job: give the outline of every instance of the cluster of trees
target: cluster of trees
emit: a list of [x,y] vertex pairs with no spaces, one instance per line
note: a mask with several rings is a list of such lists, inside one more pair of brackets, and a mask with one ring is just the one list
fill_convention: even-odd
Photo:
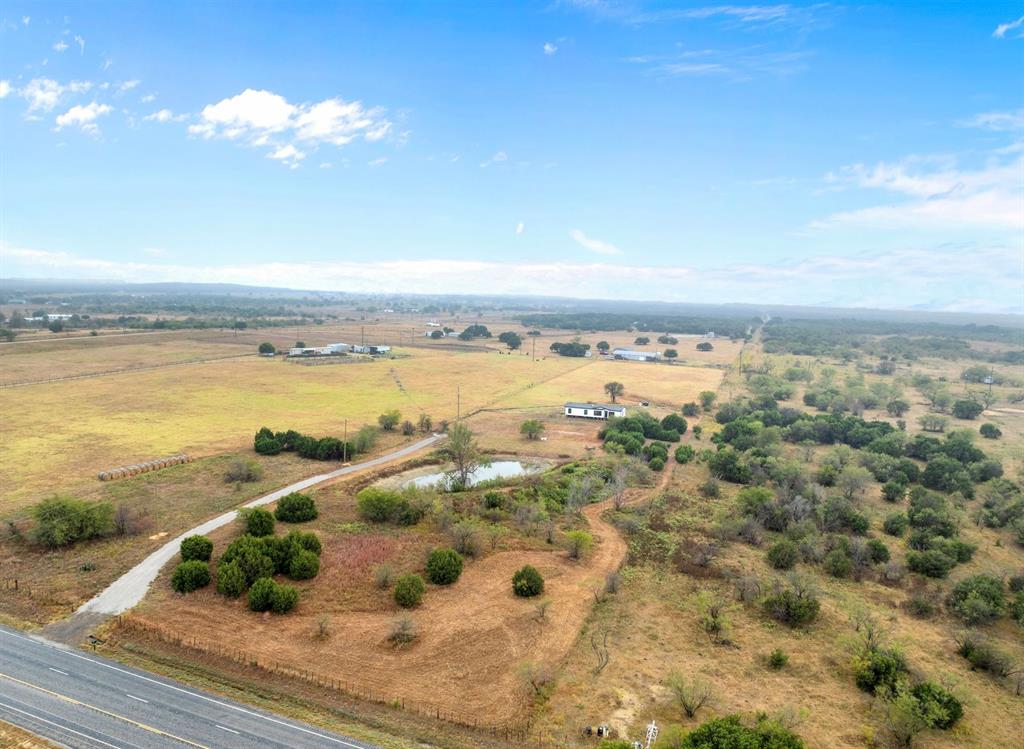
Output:
[[478,338],[489,338],[493,336],[486,326],[478,324],[471,324],[458,335],[458,339],[466,341]]
[[556,342],[552,343],[548,349],[562,356],[571,357],[584,357],[590,349],[590,344],[582,343],[578,341],[573,341],[568,343]]
[[[678,725],[669,725],[661,731],[657,745],[672,749],[805,749],[801,738],[778,720],[769,717],[761,712],[748,721],[736,714],[710,720],[691,730]],[[688,683],[680,690],[670,688],[686,717],[693,717],[686,705],[703,704],[707,698],[700,699],[703,692],[699,684]],[[597,749],[632,749],[633,742],[623,739],[601,741]]]
[[[646,412],[639,412],[633,415],[612,420],[598,433],[603,442],[607,452],[643,456],[653,470],[661,470],[668,458],[668,447],[664,443],[677,443],[688,428],[686,420],[678,414],[669,414],[660,421]],[[655,440],[653,444],[647,444],[646,440]]]
[[293,451],[304,458],[319,460],[346,460],[370,450],[376,441],[377,431],[369,425],[363,427],[347,442],[335,437],[312,437],[293,430],[276,433],[264,426],[254,436],[254,448],[257,453],[267,455],[276,455],[282,452]]
[[414,488],[401,491],[389,490],[374,486],[370,486],[359,491],[356,496],[356,503],[359,514],[364,520],[376,523],[390,523],[401,526],[409,526],[417,524],[424,516],[427,503]]
[[520,348],[522,344],[522,338],[518,333],[511,331],[501,333],[498,337],[498,341],[505,343],[509,350],[516,350]]
[[718,335],[736,339],[747,338],[752,328],[760,324],[760,319],[745,316],[731,317],[707,316],[689,316],[604,312],[581,312],[577,313],[541,313],[524,315],[520,320],[525,327],[550,328],[565,330],[598,331],[618,331],[663,332],[667,335],[674,334],[702,334],[714,330]]
[[88,502],[67,497],[55,496],[41,502],[34,507],[32,512],[33,520],[32,538],[37,544],[50,548],[57,548],[109,535],[114,531],[114,507],[108,502]]

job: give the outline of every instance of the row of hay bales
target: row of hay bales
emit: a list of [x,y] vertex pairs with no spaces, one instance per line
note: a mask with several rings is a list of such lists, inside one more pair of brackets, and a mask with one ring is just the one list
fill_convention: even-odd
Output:
[[106,481],[129,477],[175,465],[193,462],[193,458],[185,454],[179,454],[142,463],[120,467],[107,471],[103,471],[98,474],[98,480]]

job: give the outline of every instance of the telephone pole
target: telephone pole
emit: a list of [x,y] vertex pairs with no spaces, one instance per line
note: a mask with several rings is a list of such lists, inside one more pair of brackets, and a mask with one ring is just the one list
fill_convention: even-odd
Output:
[[532,336],[532,361],[535,362],[536,360],[536,341],[537,337],[536,336]]
[[457,421],[461,420],[461,397],[460,386],[457,385]]
[[343,462],[347,462],[347,417],[344,421],[344,427],[343,450]]

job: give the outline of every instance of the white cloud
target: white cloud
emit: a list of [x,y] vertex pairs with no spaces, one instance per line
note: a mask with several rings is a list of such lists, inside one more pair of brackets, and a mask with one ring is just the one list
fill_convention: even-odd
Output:
[[98,132],[97,119],[113,110],[110,106],[93,101],[86,106],[76,105],[63,114],[56,116],[56,130],[60,130],[66,127],[77,126],[87,133],[94,134]]
[[[68,94],[78,94],[85,93],[92,89],[93,83],[86,81],[72,81],[65,85],[49,78],[34,78],[16,92],[28,102],[28,109],[29,113],[39,110],[50,111]],[[12,93],[16,90],[12,89]]]
[[156,94],[148,94],[140,98],[140,103],[152,103],[156,98]]
[[30,16],[23,16],[22,19],[22,24],[26,26],[28,26],[29,25],[31,20]]
[[300,161],[306,158],[306,154],[298,149],[292,144],[285,144],[267,155],[268,158],[281,161],[289,165],[294,166]]
[[329,169],[333,168],[333,167],[332,163],[328,162],[321,162],[319,166],[320,169]]
[[142,252],[147,255],[154,257],[163,257],[167,255],[167,253],[164,249],[155,247],[150,247],[146,248],[143,248]]
[[982,113],[957,123],[961,126],[977,128],[994,131],[1017,131],[1024,130],[1024,109],[1019,109],[1015,111]]
[[1024,16],[1008,23],[998,24],[991,37],[1000,39],[1007,38],[1008,31],[1017,33],[1011,33],[1009,38],[1021,38],[1024,34],[1024,29],[1020,28],[1024,25]]
[[381,166],[388,162],[388,157],[379,157],[368,162],[368,166],[373,168]]
[[494,163],[500,163],[505,162],[509,159],[505,151],[498,151],[490,158],[480,163],[480,168],[485,168]]
[[745,263],[701,269],[687,266],[635,266],[609,263],[509,262],[472,261],[446,258],[383,261],[275,262],[229,265],[111,261],[103,259],[20,247],[0,241],[6,271],[16,277],[108,278],[134,282],[236,283],[263,286],[369,293],[420,292],[426,287],[453,294],[480,294],[480,277],[489,278],[488,293],[696,302],[743,302],[755,304],[823,304],[834,306],[915,307],[1023,312],[1020,299],[1021,275],[1019,250],[1010,246],[963,246],[917,247],[844,256],[813,256],[779,264]]
[[872,167],[857,163],[825,176],[826,181],[841,189],[852,187],[880,191],[902,196],[904,200],[834,214],[823,220],[812,223],[812,228],[819,229],[837,225],[858,225],[875,228],[909,227],[930,230],[942,227],[974,227],[982,229],[1008,229],[1024,232],[1024,212],[1021,208],[1024,197],[1024,183],[1021,179],[1024,157],[1011,152],[1010,159],[1000,155],[991,155],[983,165],[972,169],[960,167],[954,157],[910,157],[894,163],[881,162]]
[[143,117],[143,121],[153,121],[161,123],[164,123],[172,121],[182,121],[187,118],[187,115],[175,115],[171,110],[164,108]]
[[75,35],[74,40],[80,47],[80,54],[84,54],[85,45],[85,41],[83,37],[79,35]]
[[525,230],[525,224],[522,220],[516,224],[515,233],[517,236],[523,234]]
[[104,60],[102,67],[102,71],[107,71],[114,63],[113,59],[108,58]]
[[52,47],[56,52],[61,53],[65,51],[69,48],[68,44],[62,40],[58,40]]
[[578,229],[574,229],[570,231],[570,237],[581,246],[594,253],[604,255],[621,255],[622,251],[614,245],[605,241],[589,237],[582,231]]
[[545,42],[543,46],[543,52],[545,55],[552,56],[558,51],[558,47],[553,43],[549,42]]
[[367,108],[359,101],[347,102],[337,97],[310,104],[293,104],[279,94],[264,90],[247,89],[240,94],[206,106],[199,115],[199,122],[189,127],[189,133],[206,139],[219,138],[239,142],[249,146],[270,148],[273,155],[289,144],[298,152],[295,142],[314,149],[321,144],[343,146],[360,137],[369,142],[381,141],[390,133],[392,125],[385,117],[382,108]]
[[12,88],[8,80],[0,80],[0,99],[6,98],[12,91]]
[[131,90],[135,88],[140,84],[140,80],[128,80],[122,82],[118,85],[117,89],[119,93],[124,93]]

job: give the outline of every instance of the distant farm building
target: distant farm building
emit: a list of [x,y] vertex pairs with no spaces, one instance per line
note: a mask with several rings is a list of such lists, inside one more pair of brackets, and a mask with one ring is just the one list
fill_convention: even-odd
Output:
[[375,355],[382,355],[390,352],[391,347],[386,345],[354,345],[350,347],[353,353],[357,353]]
[[606,420],[610,418],[619,418],[626,416],[626,408],[623,406],[598,404],[592,403],[581,403],[567,402],[564,407],[564,415],[568,417],[585,418]]
[[618,348],[613,350],[612,354],[614,358],[619,360],[640,361],[646,361],[650,362],[660,360],[662,356],[661,352],[649,352]]
[[357,353],[375,355],[382,355],[390,352],[391,347],[384,345],[358,345],[343,343],[336,343],[321,347],[313,347],[291,348],[288,352],[288,357],[309,357],[346,355],[350,353]]

